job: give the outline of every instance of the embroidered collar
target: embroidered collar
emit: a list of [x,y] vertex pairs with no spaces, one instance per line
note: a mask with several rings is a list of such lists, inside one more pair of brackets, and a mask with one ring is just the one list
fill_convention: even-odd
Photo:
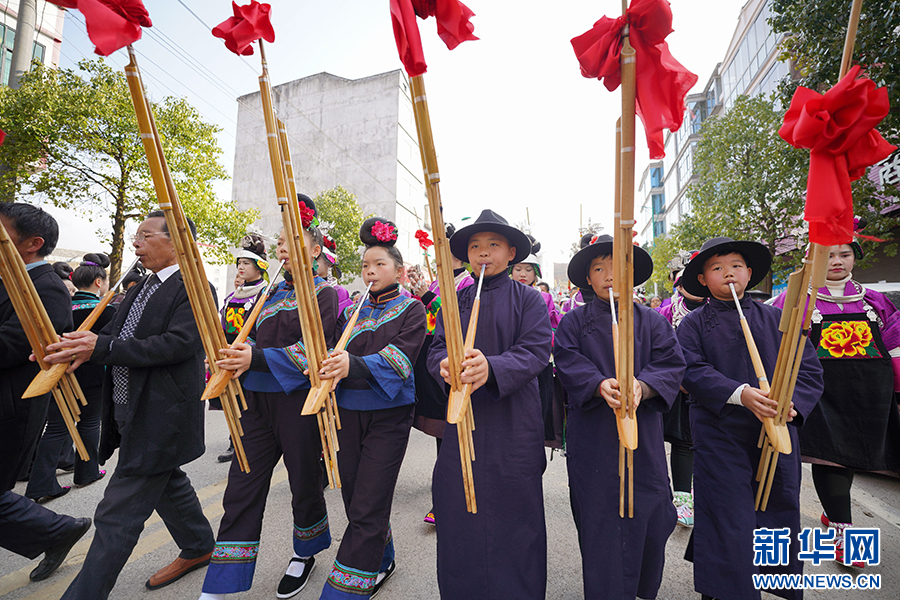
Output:
[[821,289],[818,297],[821,301],[844,304],[856,302],[861,300],[865,297],[866,288],[854,280],[850,279],[849,282],[852,283],[857,293],[852,295],[832,295],[830,290],[824,287],[828,292],[827,294],[821,293]]
[[399,283],[395,283],[380,290],[378,292],[370,291],[369,296],[371,304],[376,305],[383,305],[390,301],[399,297],[400,296]]
[[253,298],[265,288],[266,284],[264,279],[260,278],[258,281],[245,283],[234,291],[232,295],[233,298],[242,300],[244,299]]

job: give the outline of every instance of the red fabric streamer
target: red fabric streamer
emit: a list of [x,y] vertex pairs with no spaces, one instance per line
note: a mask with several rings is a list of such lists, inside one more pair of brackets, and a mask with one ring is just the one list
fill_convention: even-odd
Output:
[[70,9],[77,8],[84,15],[88,36],[95,45],[95,54],[106,56],[140,39],[142,34],[142,27],[151,27],[152,23],[148,13],[141,0],[50,0],[59,6]]
[[414,77],[425,73],[427,69],[416,17],[426,19],[431,16],[436,17],[438,35],[451,51],[464,41],[479,39],[473,35],[474,26],[469,20],[475,15],[468,7],[458,0],[390,0],[390,7],[394,34],[400,57],[409,76]]
[[809,222],[809,237],[811,242],[828,246],[852,242],[854,226],[851,182],[860,178],[868,167],[890,155],[897,148],[887,142],[874,128],[889,112],[888,92],[867,78],[856,79],[861,67],[855,65],[836,85],[823,95],[803,87],[797,88],[778,134],[793,147],[811,149],[804,218]]
[[683,66],[672,56],[665,39],[673,30],[671,9],[668,0],[633,0],[625,16],[612,19],[604,16],[587,32],[570,40],[585,78],[600,78],[608,90],[614,91],[621,83],[620,61],[622,45],[622,30],[627,22],[630,26],[629,40],[636,52],[636,112],[643,122],[651,159],[658,159],[665,156],[663,130],[677,131],[682,126],[686,95],[699,78]]
[[2,145],[5,140],[6,134],[6,132],[2,130],[0,130],[0,145]]
[[212,29],[213,36],[223,39],[227,48],[238,55],[253,55],[252,43],[261,38],[270,43],[275,41],[275,35],[270,19],[271,6],[267,4],[261,4],[255,0],[251,0],[249,4],[244,6],[239,6],[236,2],[232,2],[234,16],[229,18]]
[[420,247],[424,250],[433,245],[434,243],[429,237],[427,232],[423,230],[416,230],[415,236],[419,243]]

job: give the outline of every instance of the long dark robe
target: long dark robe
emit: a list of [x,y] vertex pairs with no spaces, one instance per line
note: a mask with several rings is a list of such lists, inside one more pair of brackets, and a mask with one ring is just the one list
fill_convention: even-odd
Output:
[[[688,558],[693,557],[695,590],[701,593],[730,600],[759,599],[761,593],[753,587],[752,575],[758,573],[802,573],[803,564],[797,559],[798,543],[792,543],[789,564],[778,567],[757,567],[753,565],[753,529],[790,527],[792,540],[796,540],[800,527],[799,502],[801,467],[797,430],[816,405],[823,389],[821,366],[810,343],[806,344],[793,398],[798,415],[788,426],[794,451],[789,455],[780,455],[767,510],[763,512],[753,510],[757,485],[755,477],[760,455],[757,445],[762,423],[745,407],[726,403],[738,386],[745,383],[756,386],[757,382],[734,303],[710,299],[708,304],[686,315],[677,331],[687,365],[683,386],[691,395],[690,415],[695,454],[694,465],[694,499],[695,521]],[[771,382],[781,338],[778,328],[781,310],[753,301],[746,294],[741,304],[759,351],[767,376]],[[772,590],[771,593],[787,598],[802,598],[801,590]]]
[[[493,380],[471,395],[475,426],[473,434],[476,460],[472,463],[478,513],[467,513],[466,508],[456,426],[448,424],[434,472],[432,492],[437,524],[437,564],[439,589],[443,600],[484,598],[525,600],[544,598],[546,586],[546,535],[541,476],[546,465],[541,407],[536,378],[546,365],[552,339],[547,308],[539,292],[511,281],[504,272],[484,280],[475,346],[488,358]],[[443,321],[438,322],[428,361],[429,372],[440,381],[440,361],[447,356]],[[463,331],[467,329],[477,286],[473,285],[458,292]]]
[[567,462],[573,513],[578,528],[582,559],[585,599],[655,598],[662,580],[666,542],[677,521],[670,489],[663,438],[662,414],[670,408],[677,397],[686,363],[672,329],[663,317],[651,309],[636,304],[634,336],[635,377],[659,393],[642,401],[637,410],[639,444],[634,453],[634,518],[619,518],[618,436],[615,413],[596,391],[603,380],[616,377],[610,306],[607,300],[596,299],[567,313],[557,330],[554,353],[558,375],[568,393]]

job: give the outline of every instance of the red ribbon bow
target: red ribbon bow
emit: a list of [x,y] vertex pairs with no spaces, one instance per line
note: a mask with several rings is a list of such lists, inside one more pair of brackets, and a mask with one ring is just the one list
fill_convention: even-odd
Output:
[[227,49],[239,55],[253,55],[252,43],[261,38],[270,43],[275,41],[275,35],[270,19],[271,6],[267,4],[262,4],[255,0],[251,0],[249,4],[244,6],[239,6],[236,2],[232,2],[234,16],[230,17],[212,29],[213,36],[223,39]]
[[683,122],[686,95],[699,78],[683,66],[672,56],[665,39],[673,30],[671,9],[668,0],[633,0],[627,11],[627,16],[611,19],[605,16],[595,23],[592,29],[571,40],[584,77],[601,79],[609,91],[615,90],[621,83],[620,61],[622,45],[622,30],[627,22],[630,26],[630,41],[636,52],[636,112],[643,122],[651,159],[664,158],[663,128],[676,132]]
[[142,27],[152,27],[148,12],[140,0],[51,0],[54,4],[66,8],[80,10],[84,16],[89,37],[95,45],[95,54],[106,56],[140,39],[142,34]]
[[474,25],[469,21],[475,14],[459,0],[391,0],[390,5],[394,34],[400,57],[409,76],[414,77],[425,73],[427,69],[416,17],[425,19],[431,16],[436,17],[438,34],[451,51],[464,41],[479,39],[473,35]]
[[428,233],[423,230],[417,230],[415,234],[416,239],[419,241],[420,248],[426,251],[428,247],[432,246],[434,242],[430,239]]
[[793,147],[811,149],[804,218],[809,222],[809,237],[811,242],[828,246],[849,243],[853,235],[853,204],[851,182],[860,178],[868,167],[890,155],[897,148],[887,142],[874,128],[889,112],[888,92],[867,78],[856,79],[861,67],[855,65],[837,84],[823,95],[803,87],[797,87],[778,134]]

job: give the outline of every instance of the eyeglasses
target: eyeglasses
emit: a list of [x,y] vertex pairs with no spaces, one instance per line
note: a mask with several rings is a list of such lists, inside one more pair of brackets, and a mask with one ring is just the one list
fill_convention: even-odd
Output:
[[164,235],[168,236],[168,232],[151,232],[147,233],[141,232],[131,237],[132,243],[139,242],[144,242],[148,238],[159,235]]

